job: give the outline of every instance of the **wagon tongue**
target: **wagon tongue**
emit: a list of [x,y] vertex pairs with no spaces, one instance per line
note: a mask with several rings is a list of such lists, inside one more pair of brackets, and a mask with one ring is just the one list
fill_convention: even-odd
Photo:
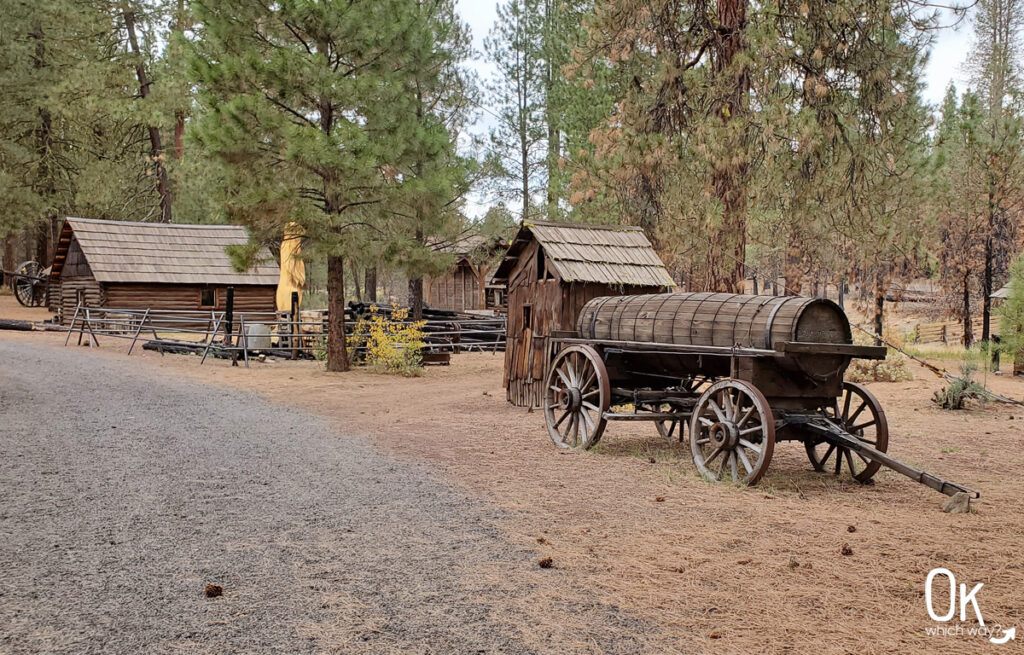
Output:
[[828,419],[816,419],[806,422],[803,427],[816,433],[829,443],[838,447],[849,449],[867,459],[882,465],[946,495],[951,496],[964,492],[974,499],[980,498],[980,491],[943,479],[931,473],[918,469],[892,457],[886,453],[876,449],[850,434]]

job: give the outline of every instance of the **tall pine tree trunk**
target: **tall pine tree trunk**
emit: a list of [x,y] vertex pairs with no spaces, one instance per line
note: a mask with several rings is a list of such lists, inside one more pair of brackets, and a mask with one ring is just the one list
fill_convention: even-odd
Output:
[[[547,156],[546,160],[547,176],[547,191],[546,204],[548,220],[555,220],[558,216],[559,188],[559,179],[556,173],[560,154],[560,134],[558,123],[557,111],[554,105],[556,75],[560,75],[560,71],[554,70],[553,53],[553,45],[549,41],[547,55],[545,59],[545,120],[547,124]],[[553,38],[554,32],[554,23],[557,0],[545,0],[544,5],[545,29],[544,37],[546,41]]]
[[364,272],[364,289],[367,301],[373,303],[377,302],[377,271],[376,267],[367,267]]
[[[418,275],[414,278],[410,278],[408,285],[410,316],[412,320],[422,320],[423,316],[423,279],[422,275]],[[417,227],[415,234],[415,238],[417,246],[422,247],[424,240],[424,235],[421,228]],[[421,210],[417,210],[417,219],[418,225],[423,225]]]
[[[161,222],[167,223],[171,222],[172,212],[169,180],[165,163],[161,135],[158,127],[150,124],[147,128],[150,142],[150,153],[154,166],[160,205]],[[145,68],[143,55],[140,50],[136,29],[136,14],[127,1],[121,5],[131,51],[136,60],[135,69],[140,91],[140,97],[145,98],[149,95],[150,85]]]
[[356,302],[361,303],[363,302],[363,294],[360,285],[360,278],[357,264],[353,260],[352,267],[352,276],[354,288],[354,293]]
[[884,324],[884,313],[885,291],[884,277],[880,272],[875,274],[874,303],[874,312],[873,321],[875,334],[877,335],[876,341],[876,345],[882,345],[881,338],[883,334]]
[[970,311],[970,275],[968,271],[964,276],[963,283],[963,346],[970,347],[973,342],[973,329]]
[[[0,268],[10,271],[14,269],[17,265],[16,259],[15,242],[15,236],[12,234],[4,238],[3,243],[2,264]],[[0,280],[0,284],[2,284],[3,280]]]
[[[983,275],[982,296],[983,319],[982,328],[982,341],[988,341],[990,337],[991,295],[993,291],[993,272],[995,255],[993,244],[993,238],[996,233],[997,209],[994,190],[990,172],[990,181],[987,201],[988,217],[988,226],[985,242],[985,259]],[[965,340],[968,334],[965,329]]]
[[[712,183],[715,194],[722,206],[721,227],[708,252],[708,290],[738,293],[742,293],[746,239],[747,179],[748,165],[743,154],[746,145],[733,139],[727,139],[724,152],[718,153],[717,161],[713,162]],[[728,85],[729,94],[716,110],[726,125],[745,111],[745,97],[751,81],[743,65],[737,62],[737,56],[742,54],[746,46],[743,36],[746,20],[747,0],[717,0],[718,31],[714,64],[716,76]]]
[[327,370],[337,372],[348,371],[350,367],[346,344],[345,325],[345,304],[344,261],[341,256],[329,256],[327,260],[328,267],[327,276],[328,311],[327,360]]

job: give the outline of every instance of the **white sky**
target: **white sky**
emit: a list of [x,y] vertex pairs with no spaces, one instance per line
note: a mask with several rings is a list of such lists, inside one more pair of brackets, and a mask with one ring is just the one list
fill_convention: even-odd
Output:
[[[954,82],[961,93],[967,87],[964,66],[971,42],[970,16],[957,26],[941,29],[936,32],[936,37],[924,75],[925,89],[923,95],[926,102],[933,105],[939,105],[950,81]],[[483,81],[490,79],[494,68],[487,61],[483,51],[483,40],[496,21],[499,0],[457,0],[457,10],[470,28],[476,55],[469,65]],[[480,217],[493,202],[480,193],[471,198],[466,209],[469,216]],[[476,121],[470,131],[477,135],[486,135],[492,125],[493,118],[484,111],[480,111]],[[947,11],[944,24],[948,25],[953,22]]]

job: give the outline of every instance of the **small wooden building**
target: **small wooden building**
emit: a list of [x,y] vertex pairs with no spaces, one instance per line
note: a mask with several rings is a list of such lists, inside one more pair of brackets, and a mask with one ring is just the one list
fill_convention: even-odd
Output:
[[424,289],[424,302],[432,308],[437,309],[457,311],[473,311],[485,309],[485,297],[484,290],[486,279],[486,270],[473,262],[469,253],[460,253],[454,266],[447,274],[425,280]]
[[491,280],[507,288],[508,319],[504,379],[508,401],[517,406],[538,406],[542,400],[544,376],[551,356],[549,338],[553,331],[574,329],[576,319],[584,304],[594,297],[664,292],[675,285],[641,228],[527,221],[522,225]]
[[438,250],[455,254],[456,261],[453,267],[445,274],[424,280],[424,301],[430,308],[463,312],[497,309],[493,302],[494,294],[488,299],[488,277],[494,266],[494,262],[507,247],[507,243],[490,241],[480,235],[472,234],[461,239],[454,244],[442,247]]
[[279,280],[279,267],[272,260],[246,272],[236,271],[224,249],[228,246],[247,244],[249,235],[244,227],[170,224],[67,218],[60,232],[50,278],[50,294],[62,322],[69,323],[79,302],[87,306],[124,309],[225,310],[226,287],[234,287],[234,310],[241,312],[274,312],[276,287]]

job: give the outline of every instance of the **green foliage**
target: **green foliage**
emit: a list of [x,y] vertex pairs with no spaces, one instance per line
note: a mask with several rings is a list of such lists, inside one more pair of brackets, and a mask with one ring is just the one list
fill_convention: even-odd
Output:
[[1000,341],[999,348],[1001,352],[1008,354],[1013,361],[1017,361],[1024,353],[1024,256],[1015,262],[1011,270],[1008,295],[997,310],[1000,320]]
[[972,378],[978,367],[977,363],[972,361],[963,361],[960,367],[961,377],[950,381],[948,385],[934,394],[933,401],[942,408],[948,410],[960,410],[968,407],[968,400],[985,401],[987,397],[984,387],[975,382]]

